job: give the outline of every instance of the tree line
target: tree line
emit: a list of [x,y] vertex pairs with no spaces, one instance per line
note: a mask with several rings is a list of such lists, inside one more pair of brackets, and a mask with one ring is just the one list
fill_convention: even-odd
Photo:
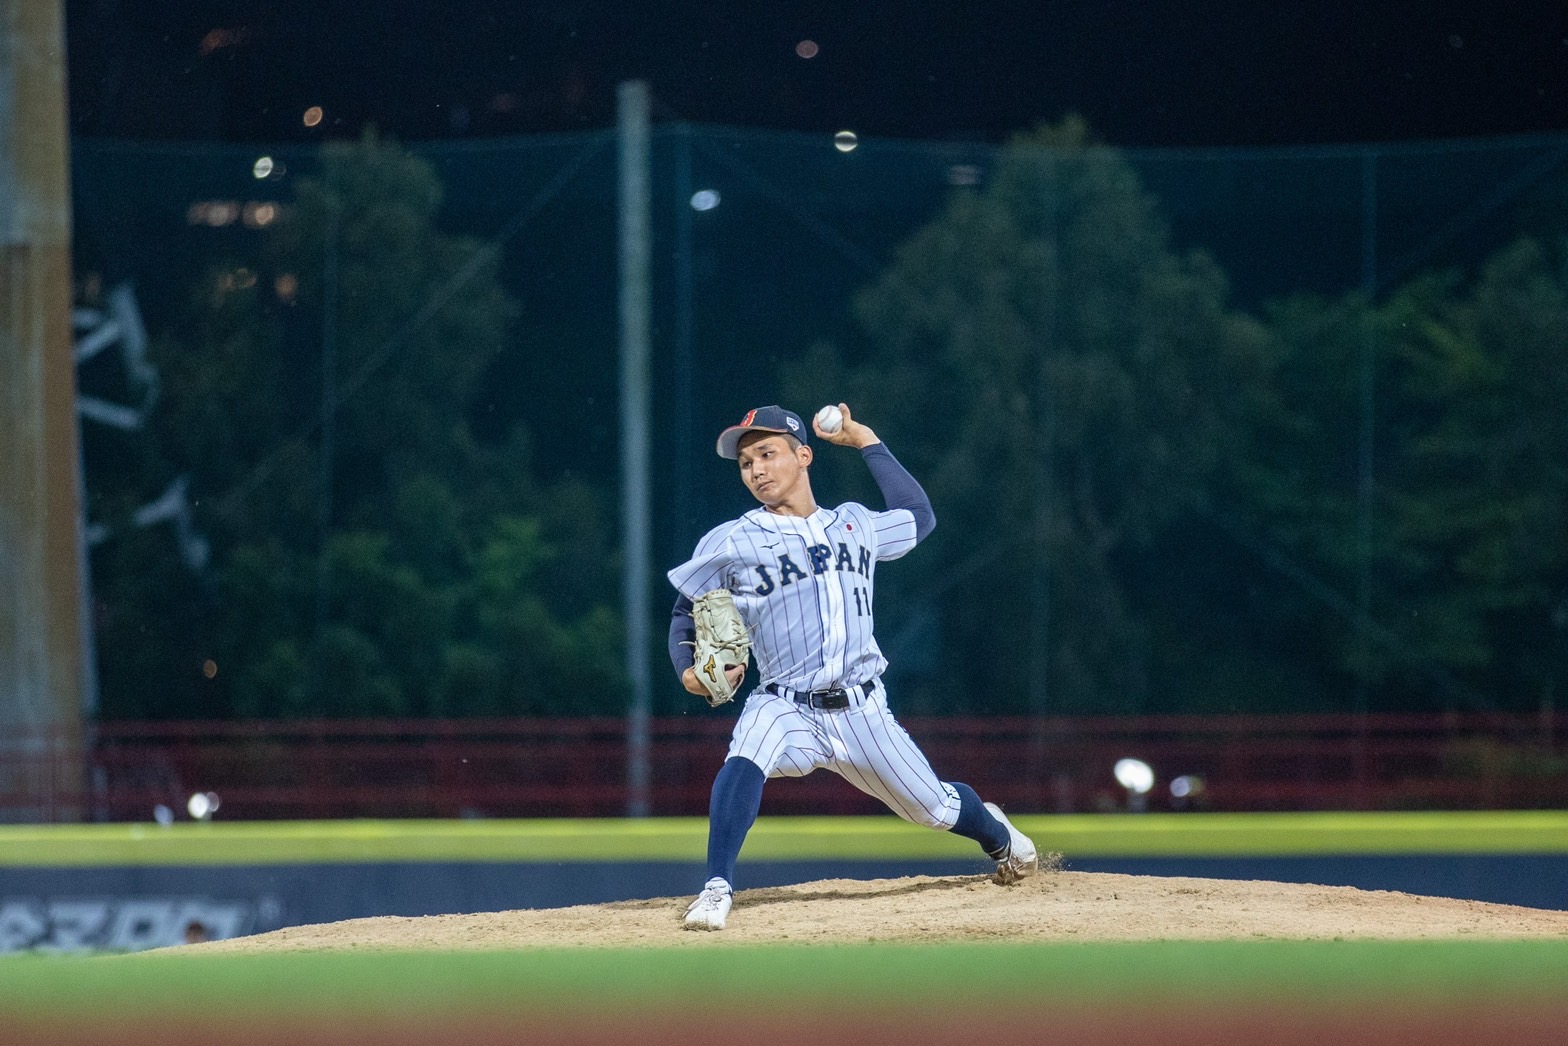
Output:
[[[1225,272],[1204,252],[1177,250],[1158,206],[1124,158],[1070,119],[1015,139],[982,186],[961,187],[852,301],[856,336],[802,347],[775,375],[785,401],[805,410],[830,400],[875,403],[875,426],[931,493],[940,523],[926,546],[882,574],[879,631],[904,713],[1099,714],[1550,708],[1568,666],[1568,367],[1568,240],[1536,223],[1471,271],[1421,273],[1379,295],[1293,296],[1250,311],[1233,303]],[[231,259],[217,259],[153,342],[163,392],[149,436],[90,440],[87,481],[97,515],[124,519],[149,488],[173,473],[187,476],[212,559],[191,571],[158,531],[119,530],[92,558],[103,714],[111,718],[619,714],[624,708],[614,482],[544,476],[550,438],[517,419],[475,426],[475,402],[523,318],[481,243],[440,230],[441,187],[429,166],[394,144],[370,139],[330,145],[242,281]],[[818,492],[877,501],[858,462],[820,455]],[[691,711],[675,687],[655,698],[662,712]],[[410,317],[439,295],[440,307],[415,324]]]

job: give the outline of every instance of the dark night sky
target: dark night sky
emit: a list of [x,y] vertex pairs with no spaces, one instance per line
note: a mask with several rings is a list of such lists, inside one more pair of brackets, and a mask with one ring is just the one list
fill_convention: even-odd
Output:
[[[356,134],[367,122],[406,140],[606,127],[612,119],[616,83],[636,76],[649,81],[661,115],[705,122],[829,133],[847,126],[864,136],[997,141],[1044,119],[1078,111],[1106,141],[1127,146],[1319,143],[1396,140],[1568,130],[1568,2],[1313,2],[1282,0],[1052,0],[940,4],[798,0],[753,5],[701,3],[654,5],[584,0],[514,0],[510,3],[420,0],[67,0],[72,118],[77,133],[124,138],[284,141]],[[313,130],[302,125],[301,113],[322,105],[327,118]],[[819,45],[814,58],[796,56],[802,39]]]

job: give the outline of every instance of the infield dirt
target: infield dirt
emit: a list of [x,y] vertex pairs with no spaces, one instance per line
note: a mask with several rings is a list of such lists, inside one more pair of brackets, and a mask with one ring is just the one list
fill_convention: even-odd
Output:
[[1005,887],[982,876],[914,877],[884,880],[826,880],[784,887],[738,891],[727,929],[718,933],[684,932],[679,922],[690,897],[649,899],[563,908],[409,917],[382,917],[286,928],[268,933],[193,946],[212,952],[362,949],[497,949],[570,946],[636,947],[659,946],[694,947],[771,943],[1079,941],[1102,940],[1388,939],[1568,937],[1568,912],[1351,888],[1282,883],[1053,871]]

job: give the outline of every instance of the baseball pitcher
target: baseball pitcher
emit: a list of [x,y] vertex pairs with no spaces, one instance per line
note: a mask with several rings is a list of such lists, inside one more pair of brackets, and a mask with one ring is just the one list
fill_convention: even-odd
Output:
[[817,505],[808,475],[814,452],[801,417],[776,405],[757,408],[718,436],[717,452],[739,464],[741,481],[761,505],[703,536],[691,558],[667,574],[680,593],[671,615],[670,655],[686,689],[716,705],[732,699],[754,655],[761,680],[745,701],[711,794],[707,881],[683,918],[687,929],[724,929],[732,904],[735,866],[746,835],[757,817],[765,779],[829,769],[912,823],[973,838],[997,864],[996,881],[1007,884],[1038,870],[1037,848],[991,803],[983,803],[968,784],[942,781],[892,713],[880,678],[888,665],[873,635],[873,595],[876,566],[910,552],[936,525],[927,494],[871,430],[842,403],[821,410],[812,423],[816,436],[829,443],[859,450],[887,504],[881,512],[851,501],[828,509]]

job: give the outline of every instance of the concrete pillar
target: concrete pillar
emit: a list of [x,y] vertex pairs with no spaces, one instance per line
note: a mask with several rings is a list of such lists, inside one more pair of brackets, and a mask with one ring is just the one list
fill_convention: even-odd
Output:
[[84,682],[78,437],[70,317],[70,213],[62,0],[0,0],[0,820],[75,820],[81,817]]

